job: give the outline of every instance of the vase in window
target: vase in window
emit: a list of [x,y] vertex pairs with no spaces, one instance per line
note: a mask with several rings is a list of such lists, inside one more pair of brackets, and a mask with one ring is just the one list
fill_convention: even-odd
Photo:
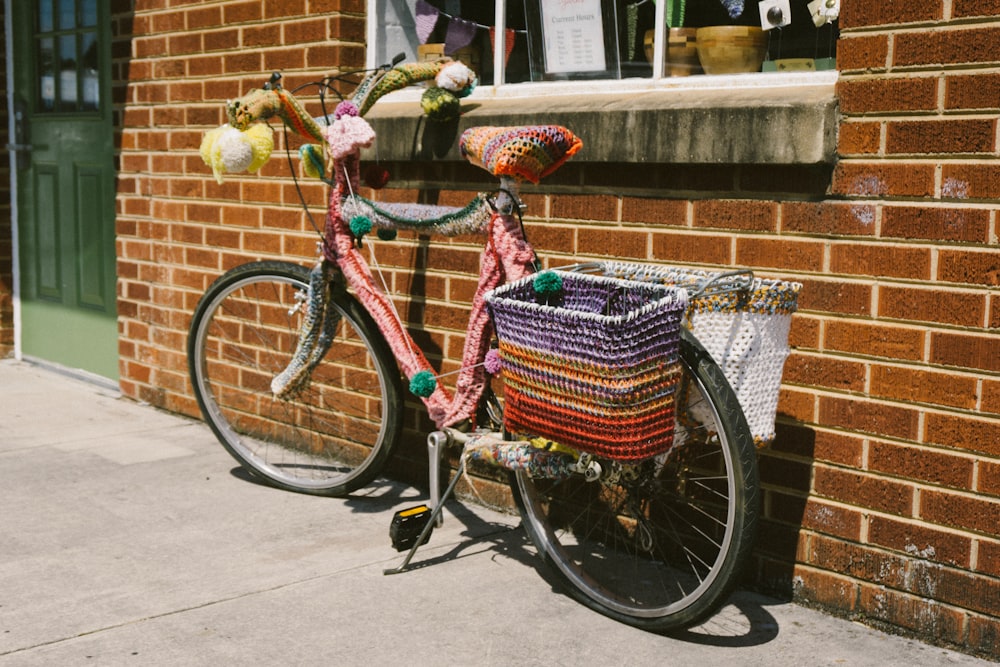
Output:
[[[669,76],[676,77],[702,73],[697,51],[696,38],[696,29],[683,26],[685,18],[685,0],[666,0],[665,13],[666,32],[667,43],[664,52],[664,73]],[[645,33],[644,40],[644,49],[647,60],[652,64],[654,55],[654,40],[655,30],[650,30]]]
[[767,54],[767,36],[761,27],[740,25],[708,26],[697,30],[697,48],[701,66],[707,74],[727,74],[756,72],[760,71]]

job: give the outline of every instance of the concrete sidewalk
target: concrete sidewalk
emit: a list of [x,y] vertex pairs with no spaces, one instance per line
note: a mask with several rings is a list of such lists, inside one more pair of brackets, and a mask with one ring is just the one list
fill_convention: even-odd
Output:
[[393,510],[425,498],[423,492],[385,479],[349,499],[323,499],[279,491],[249,481],[204,425],[122,399],[107,391],[22,362],[0,362],[0,665],[519,665],[986,665],[985,661],[873,630],[772,598],[740,593],[715,619],[677,639],[648,634],[603,618],[555,591],[514,517],[452,503],[444,525],[416,556],[416,569],[393,577],[381,573],[402,558],[389,545],[388,529]]

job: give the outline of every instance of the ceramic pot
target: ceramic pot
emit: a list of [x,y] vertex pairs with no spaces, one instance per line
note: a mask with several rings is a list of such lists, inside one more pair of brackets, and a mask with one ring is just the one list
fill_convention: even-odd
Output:
[[767,36],[761,28],[749,26],[715,26],[697,29],[697,49],[701,66],[707,74],[724,74],[754,72],[760,71],[767,52]]
[[[702,70],[698,56],[696,38],[697,28],[668,28],[667,33],[667,47],[665,51],[664,74],[673,77],[695,74],[701,74]],[[644,50],[648,62],[652,63],[655,31],[651,29],[644,34]]]

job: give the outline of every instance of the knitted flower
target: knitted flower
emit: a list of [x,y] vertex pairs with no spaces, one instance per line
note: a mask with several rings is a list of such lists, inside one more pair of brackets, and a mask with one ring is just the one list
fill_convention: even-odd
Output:
[[442,68],[435,78],[435,82],[438,87],[454,93],[459,97],[464,97],[471,93],[476,86],[477,80],[475,73],[465,65],[458,61],[454,61],[442,67]]
[[371,145],[375,137],[375,133],[366,120],[359,116],[345,115],[335,121],[323,131],[327,141],[330,154],[336,159],[342,159]]
[[270,126],[264,123],[252,124],[246,131],[241,131],[227,124],[206,133],[201,143],[200,152],[203,161],[211,168],[218,183],[223,183],[223,174],[247,171],[254,174],[268,160],[273,149],[273,131]]

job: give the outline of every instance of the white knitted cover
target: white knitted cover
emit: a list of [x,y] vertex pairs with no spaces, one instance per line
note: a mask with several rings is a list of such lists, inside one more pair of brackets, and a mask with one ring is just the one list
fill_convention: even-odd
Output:
[[[754,278],[750,289],[745,292],[731,292],[692,298],[689,302],[688,315],[692,332],[720,366],[738,398],[756,443],[761,446],[773,441],[775,434],[775,420],[784,363],[790,353],[788,339],[792,315],[796,309],[801,283]],[[673,267],[607,262],[602,265],[602,273],[635,280],[645,280],[684,287],[692,291],[721,273]]]

